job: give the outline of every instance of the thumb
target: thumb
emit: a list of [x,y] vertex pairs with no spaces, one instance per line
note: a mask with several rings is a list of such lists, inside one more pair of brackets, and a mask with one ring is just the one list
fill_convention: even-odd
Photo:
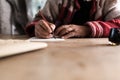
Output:
[[49,24],[49,25],[53,32],[55,30],[56,26],[54,24],[50,23]]

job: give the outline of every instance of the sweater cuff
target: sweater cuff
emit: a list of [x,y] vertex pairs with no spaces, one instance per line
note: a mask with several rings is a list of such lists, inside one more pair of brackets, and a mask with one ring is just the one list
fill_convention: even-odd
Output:
[[88,25],[91,29],[91,36],[89,37],[96,37],[96,38],[104,36],[103,35],[103,29],[101,25],[95,21],[91,21],[93,22],[88,22],[84,25]]

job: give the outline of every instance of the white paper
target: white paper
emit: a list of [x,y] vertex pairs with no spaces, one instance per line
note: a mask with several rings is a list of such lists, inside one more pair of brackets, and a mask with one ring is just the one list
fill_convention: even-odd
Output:
[[15,55],[23,53],[27,53],[28,52],[37,50],[45,48],[48,46],[47,43],[43,42],[35,43],[37,42],[32,42],[25,40],[17,40],[9,39],[11,40],[7,39],[9,40],[1,40],[0,38],[0,58],[8,56]]
[[41,41],[46,42],[52,42],[61,41],[65,41],[65,39],[59,38],[55,38],[43,39],[35,37],[33,37],[27,40],[30,40],[28,41],[37,42]]

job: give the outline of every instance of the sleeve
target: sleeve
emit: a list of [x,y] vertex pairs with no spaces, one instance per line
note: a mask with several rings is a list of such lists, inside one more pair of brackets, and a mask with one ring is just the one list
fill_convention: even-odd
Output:
[[35,23],[34,21],[32,22],[27,24],[25,28],[25,31],[28,36],[31,37],[35,36],[34,28],[36,23],[38,22],[36,21]]
[[109,36],[109,32],[111,28],[120,28],[120,5],[119,7],[120,3],[120,0],[116,0],[108,1],[110,0],[105,0],[104,4],[105,4],[103,7],[102,11],[103,13],[102,12],[103,21],[96,21],[98,20],[94,21],[90,21],[86,23],[87,25],[91,27],[92,33],[91,32],[91,37],[108,37]]
[[120,19],[113,19],[105,22],[101,21],[95,21],[85,23],[89,26],[90,26],[91,30],[92,30],[91,37],[108,37],[109,36],[109,32],[111,28],[120,28]]

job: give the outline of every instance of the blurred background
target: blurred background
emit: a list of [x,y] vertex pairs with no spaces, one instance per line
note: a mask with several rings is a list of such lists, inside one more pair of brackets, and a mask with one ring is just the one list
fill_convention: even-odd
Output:
[[4,34],[8,35],[6,34],[15,35],[23,35],[25,34],[24,29],[25,25],[29,22],[32,21],[35,15],[39,10],[43,8],[46,2],[46,0],[0,0],[0,34]]

